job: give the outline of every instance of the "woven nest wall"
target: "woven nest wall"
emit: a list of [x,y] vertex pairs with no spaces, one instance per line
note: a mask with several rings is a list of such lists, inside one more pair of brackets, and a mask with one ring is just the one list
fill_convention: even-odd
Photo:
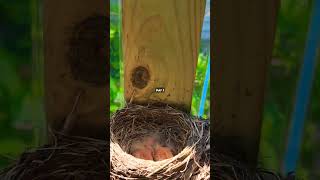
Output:
[[[80,180],[126,179],[210,179],[210,168],[211,170],[211,179],[220,180],[278,180],[285,179],[274,173],[260,168],[254,169],[249,168],[239,161],[225,155],[215,152],[214,137],[210,137],[212,142],[211,153],[209,155],[210,147],[209,121],[200,120],[169,107],[159,107],[131,105],[116,112],[110,122],[110,132],[111,138],[110,142],[106,140],[101,140],[83,137],[76,137],[68,136],[58,132],[52,132],[53,142],[43,146],[26,151],[8,167],[0,171],[0,180],[49,180],[53,179],[62,180],[71,180],[75,179]],[[149,161],[136,158],[130,154],[130,147],[133,142],[139,138],[155,132],[160,133],[167,142],[174,144],[174,157],[160,161]],[[110,143],[110,177],[108,171],[108,146]]]
[[46,145],[25,151],[19,158],[12,162],[12,165],[0,171],[0,179],[3,180],[99,180],[108,179],[108,174],[106,170],[108,166],[108,142],[102,140],[83,137],[73,137],[62,134],[58,132],[52,132],[51,134],[55,141]]
[[286,179],[279,174],[263,168],[250,168],[240,161],[237,160],[233,158],[220,153],[215,152],[214,146],[212,152],[214,152],[211,156],[212,175],[212,179],[217,180],[288,180],[290,179]]
[[[169,107],[142,106],[138,105],[129,105],[129,106],[116,112],[111,119],[110,126],[110,133],[111,137],[110,146],[111,170],[111,179],[134,179],[139,178],[162,179],[210,179],[210,159],[209,150],[210,152],[209,141],[210,137],[209,130],[209,125],[208,121],[200,120],[187,114]],[[167,143],[172,144],[174,157],[160,161],[151,161],[137,158],[129,154],[131,145],[140,138],[157,132]]]

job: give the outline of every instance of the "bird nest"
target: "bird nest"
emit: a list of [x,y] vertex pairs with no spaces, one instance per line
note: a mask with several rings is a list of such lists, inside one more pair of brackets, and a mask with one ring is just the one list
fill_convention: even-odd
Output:
[[[210,137],[213,145],[211,148],[212,153],[209,155],[210,145],[209,121],[201,120],[167,106],[165,107],[130,105],[116,112],[111,119],[110,124],[110,133],[111,137],[110,141],[81,137],[68,136],[59,132],[52,132],[53,141],[45,145],[25,152],[10,166],[0,171],[0,179],[9,180],[36,180],[59,179],[70,180],[74,179],[81,180],[85,180],[116,179],[210,179],[210,167],[212,171],[211,179],[222,180],[281,180],[282,178],[276,174],[262,169],[250,169],[238,160],[219,153],[215,151],[214,141],[214,137]],[[173,157],[160,161],[154,161],[139,159],[130,154],[130,146],[137,140],[154,132],[158,132],[167,143],[173,144]],[[108,165],[109,149],[110,151],[110,177],[108,171]]]
[[[116,112],[111,119],[110,126],[110,136],[111,134],[110,148],[111,168],[110,172],[111,179],[137,179],[141,178],[158,179],[210,179],[209,141],[210,137],[209,132],[209,125],[208,121],[204,121],[172,108],[168,106],[162,107],[150,106],[130,105]],[[140,159],[135,157],[130,154],[130,148],[132,144],[142,138],[154,133],[158,133],[160,137],[173,147],[173,157],[159,161],[155,161]]]
[[210,160],[213,171],[212,176],[213,179],[218,180],[287,180],[277,173],[271,171],[263,168],[251,168],[246,165],[240,161],[238,160],[223,154],[215,152],[215,150],[213,147],[213,153]]
[[75,180],[97,180],[108,179],[108,176],[106,172],[108,165],[108,142],[104,140],[95,139],[83,137],[76,137],[68,136],[58,132],[52,132],[53,142],[38,148],[28,150],[22,154],[19,158],[12,163],[12,165],[0,171],[0,179],[3,180]]

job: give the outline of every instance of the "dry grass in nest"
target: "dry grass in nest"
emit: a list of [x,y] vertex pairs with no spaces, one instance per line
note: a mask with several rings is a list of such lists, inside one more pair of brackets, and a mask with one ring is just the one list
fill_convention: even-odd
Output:
[[[234,159],[218,153],[211,146],[213,154],[209,155],[209,143],[210,139],[209,128],[209,122],[201,120],[169,107],[159,107],[130,105],[114,114],[110,122],[111,127],[110,156],[110,179],[117,179],[210,179],[210,165],[212,172],[211,178],[217,180],[281,180],[279,176],[271,172],[261,169],[251,170],[240,162]],[[0,171],[0,180],[6,180],[81,180],[103,180],[108,179],[108,149],[109,142],[100,140],[82,137],[72,137],[56,132],[52,134],[54,138],[53,143],[23,153],[17,161],[9,167]],[[172,158],[154,162],[136,158],[127,153],[132,142],[139,138],[157,131],[169,142],[174,144],[176,155]]]
[[82,137],[70,137],[56,132],[52,134],[54,138],[54,143],[43,146],[23,153],[17,161],[9,167],[0,171],[0,179],[3,180],[102,180],[108,178],[106,170],[108,164],[107,159],[108,155],[107,150],[109,142],[100,140]]
[[253,169],[248,167],[241,162],[225,155],[218,153],[215,152],[210,158],[211,158],[212,173],[213,179],[218,180],[282,180],[283,178],[278,174],[268,170],[261,168]]
[[[111,119],[110,125],[111,143],[110,141],[111,169],[111,179],[137,179],[141,178],[158,179],[210,179],[209,173],[210,169],[209,160],[209,126],[208,121],[203,121],[167,106],[165,107],[130,105],[125,108],[116,112]],[[169,159],[155,162],[136,158],[129,154],[131,144],[142,137],[155,133],[156,132],[164,139],[174,147],[175,156]]]

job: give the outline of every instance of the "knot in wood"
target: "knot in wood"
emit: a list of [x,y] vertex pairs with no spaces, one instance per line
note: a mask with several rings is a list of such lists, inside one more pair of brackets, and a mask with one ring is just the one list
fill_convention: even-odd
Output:
[[68,58],[74,79],[80,80],[97,86],[107,86],[107,69],[109,61],[108,61],[107,38],[108,34],[107,30],[108,18],[103,15],[94,15],[83,20],[74,26],[72,36],[70,37],[69,44]]
[[142,89],[146,87],[150,79],[150,77],[148,69],[144,67],[140,66],[138,67],[136,67],[133,71],[132,75],[131,76],[131,81],[133,86],[137,88]]

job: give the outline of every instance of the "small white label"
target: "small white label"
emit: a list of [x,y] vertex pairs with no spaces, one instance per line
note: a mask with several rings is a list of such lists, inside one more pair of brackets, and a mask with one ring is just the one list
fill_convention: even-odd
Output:
[[160,93],[161,93],[165,92],[165,88],[155,88],[155,92]]

